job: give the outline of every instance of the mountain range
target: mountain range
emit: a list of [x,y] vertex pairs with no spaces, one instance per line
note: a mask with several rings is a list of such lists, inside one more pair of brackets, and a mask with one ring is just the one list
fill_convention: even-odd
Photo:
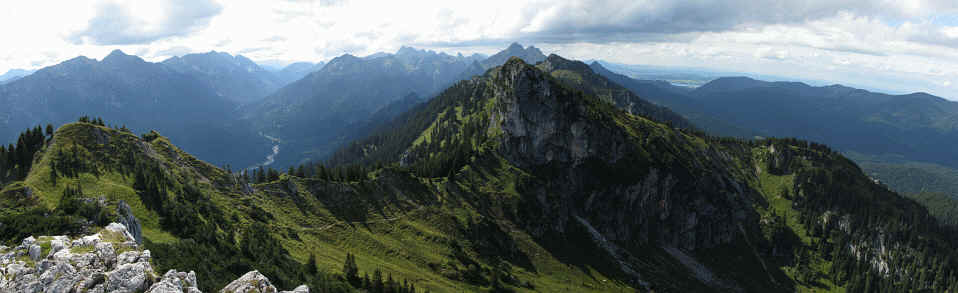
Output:
[[222,163],[247,155],[244,150],[224,146],[258,146],[264,154],[269,146],[232,116],[237,104],[217,92],[209,83],[160,63],[151,63],[119,51],[114,51],[100,61],[83,57],[78,57],[54,66],[43,68],[32,74],[0,87],[0,101],[4,106],[0,111],[0,137],[10,142],[22,130],[41,123],[59,125],[86,115],[95,115],[120,124],[139,132],[155,129],[174,138],[177,143],[211,161]]
[[[13,143],[0,149],[0,242],[17,247],[0,246],[0,291],[16,288],[112,288],[137,283],[131,290],[154,292],[154,287],[233,288],[247,282],[290,289],[303,283],[316,292],[421,292],[475,292],[605,292],[624,291],[689,292],[912,292],[950,292],[958,288],[957,244],[948,198],[928,193],[901,195],[894,191],[926,191],[920,181],[952,190],[952,151],[956,103],[926,94],[887,95],[841,86],[815,87],[793,82],[768,82],[742,77],[719,78],[694,89],[659,81],[637,80],[609,70],[599,62],[584,63],[514,43],[495,55],[452,55],[407,47],[363,57],[344,55],[323,63],[295,63],[271,72],[244,57],[217,52],[179,56],[155,64],[116,50],[101,60],[78,57],[0,86],[0,135]],[[82,244],[93,233],[110,246]],[[110,222],[121,222],[129,237],[109,236],[119,228]],[[102,267],[102,279],[81,274]],[[101,260],[86,267],[73,258]]]
[[308,62],[298,62],[292,63],[275,72],[274,73],[281,84],[285,86],[301,79],[312,72],[318,71],[325,66],[326,62],[321,61],[316,63]]
[[5,73],[0,76],[0,84],[4,84],[15,80],[31,74],[35,71],[31,70],[17,69],[10,69]]
[[252,61],[240,55],[235,56],[225,53],[212,51],[204,54],[188,54],[181,57],[173,57],[163,61],[161,63],[180,73],[192,76],[197,80],[207,83],[207,87],[212,88],[220,96],[241,104],[257,101],[270,94],[284,85],[279,76],[262,68]]
[[[470,78],[486,71],[479,63],[492,64],[481,54],[456,56],[404,47],[394,54],[379,54],[377,58],[359,58],[347,55],[331,60],[328,70],[325,62],[314,63],[304,62],[291,64],[277,71],[267,70],[243,56],[214,51],[169,58],[157,64],[115,50],[101,61],[80,57],[41,70],[25,79],[9,79],[0,91],[0,100],[8,106],[0,116],[0,136],[11,141],[19,131],[39,123],[61,124],[85,115],[95,115],[131,128],[139,132],[155,129],[168,136],[185,149],[219,165],[243,167],[259,165],[267,155],[277,151],[273,146],[281,140],[282,152],[273,154],[277,165],[286,166],[299,162],[322,159],[340,144],[363,135],[362,129],[373,129],[376,123],[383,123],[398,111],[412,106],[391,103],[412,95],[424,100],[458,80]],[[530,48],[531,57],[533,61],[544,59],[538,49]],[[4,76],[19,76],[27,71],[12,71]],[[509,50],[522,49],[521,45],[513,44]]]
[[[383,121],[369,118],[393,102],[412,95],[428,99],[455,82],[485,72],[477,60],[480,56],[450,55],[402,46],[394,55],[385,53],[363,58],[347,55],[332,59],[319,70],[281,89],[259,102],[243,107],[242,116],[252,122],[258,131],[281,140],[283,151],[277,158],[277,164],[283,166],[322,160],[339,146],[364,134],[358,129],[372,129],[367,126],[372,121]],[[530,61],[540,61],[545,58],[536,48],[530,47]],[[501,57],[491,56],[483,64],[495,64]],[[523,47],[514,43],[505,52]]]
[[[945,147],[958,141],[955,123],[958,112],[958,103],[924,93],[893,95],[878,93],[837,85],[817,87],[798,82],[768,82],[745,77],[725,77],[716,79],[695,89],[679,87],[660,81],[637,80],[607,70],[597,61],[590,65],[597,72],[658,104],[668,107],[712,134],[744,138],[761,137],[795,137],[826,143],[844,152],[860,163],[868,174],[887,183],[896,190],[909,193],[926,192],[941,192],[957,196],[956,189],[946,184],[936,183],[958,180],[955,169],[958,165],[955,160],[957,154],[951,148]],[[922,176],[907,176],[919,166]]]
[[738,125],[749,125],[763,134],[784,137],[796,137],[828,143],[839,149],[877,155],[900,155],[915,161],[933,162],[958,168],[958,152],[941,146],[958,143],[958,103],[923,93],[900,95],[889,95],[836,85],[821,87],[813,87],[802,83],[786,82],[766,82],[740,77],[736,78],[720,78],[694,90],[690,95],[715,115]]
[[[286,172],[232,172],[206,163],[179,148],[155,131],[139,135],[96,121],[68,123],[49,135],[37,130],[24,133],[22,141],[41,146],[17,151],[13,164],[0,161],[0,166],[17,166],[21,157],[34,163],[25,177],[5,183],[0,195],[0,234],[4,241],[18,241],[34,233],[79,235],[120,215],[142,241],[157,271],[192,269],[201,283],[187,282],[205,291],[221,287],[254,269],[282,289],[308,283],[312,290],[338,292],[400,287],[398,280],[435,292],[489,291],[604,292],[630,290],[666,292],[737,291],[753,292],[919,290],[944,291],[955,289],[958,272],[953,252],[958,243],[921,205],[890,191],[867,176],[853,163],[825,145],[794,139],[748,140],[710,136],[696,129],[681,127],[687,120],[622,89],[584,64],[552,55],[534,66],[514,57],[480,76],[456,82],[337,151],[326,164],[306,164]],[[10,265],[24,276],[47,270],[43,262],[63,266],[71,264],[41,257],[39,262]],[[27,286],[29,277],[8,280],[13,287]]]

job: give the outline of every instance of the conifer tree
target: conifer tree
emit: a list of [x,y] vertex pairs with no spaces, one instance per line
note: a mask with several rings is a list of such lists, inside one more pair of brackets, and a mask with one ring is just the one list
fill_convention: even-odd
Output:
[[315,275],[319,272],[318,271],[317,263],[315,254],[310,254],[310,256],[306,264],[306,271],[311,275]]
[[344,264],[343,273],[347,281],[351,284],[355,286],[360,286],[360,281],[358,271],[358,267],[355,261],[355,256],[350,253],[347,253],[346,259]]

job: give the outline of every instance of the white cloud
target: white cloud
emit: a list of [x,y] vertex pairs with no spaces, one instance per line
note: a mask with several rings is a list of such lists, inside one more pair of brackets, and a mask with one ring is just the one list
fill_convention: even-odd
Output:
[[148,44],[154,41],[171,37],[184,36],[204,28],[209,23],[210,19],[220,13],[222,8],[219,4],[205,0],[168,0],[164,1],[103,1],[96,4],[95,14],[82,29],[70,33],[66,39],[75,44],[89,43],[99,45],[113,45]]

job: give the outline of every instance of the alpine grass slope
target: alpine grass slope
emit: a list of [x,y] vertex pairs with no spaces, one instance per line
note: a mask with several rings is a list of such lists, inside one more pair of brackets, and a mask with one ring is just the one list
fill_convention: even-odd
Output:
[[283,289],[307,283],[312,291],[333,292],[415,286],[418,291],[612,292],[633,289],[661,292],[721,291],[780,292],[803,290],[860,292],[921,290],[946,291],[955,289],[955,239],[920,206],[872,182],[855,164],[825,146],[792,139],[744,140],[710,137],[695,129],[677,127],[683,120],[628,93],[590,70],[553,56],[536,67],[514,58],[478,77],[456,83],[428,102],[417,106],[372,134],[337,151],[326,165],[310,165],[264,179],[219,169],[186,154],[154,131],[140,136],[88,122],[65,124],[36,151],[28,176],[5,184],[0,202],[0,236],[10,243],[34,234],[80,235],[119,217],[112,207],[123,201],[141,225],[143,246],[150,251],[156,270],[194,270],[204,291],[219,288],[248,271],[258,270]]

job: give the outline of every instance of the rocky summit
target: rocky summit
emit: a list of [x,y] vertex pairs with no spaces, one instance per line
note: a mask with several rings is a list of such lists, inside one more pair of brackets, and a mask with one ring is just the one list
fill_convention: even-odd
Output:
[[[151,252],[140,247],[131,233],[123,224],[111,223],[97,233],[72,239],[66,236],[52,236],[28,237],[15,247],[0,246],[0,292],[102,292],[193,293],[202,292],[198,289],[196,273],[171,270],[160,276],[153,270]],[[292,291],[278,291],[265,276],[256,271],[251,271],[226,286],[219,292],[285,292],[308,293],[310,289],[303,284]]]

